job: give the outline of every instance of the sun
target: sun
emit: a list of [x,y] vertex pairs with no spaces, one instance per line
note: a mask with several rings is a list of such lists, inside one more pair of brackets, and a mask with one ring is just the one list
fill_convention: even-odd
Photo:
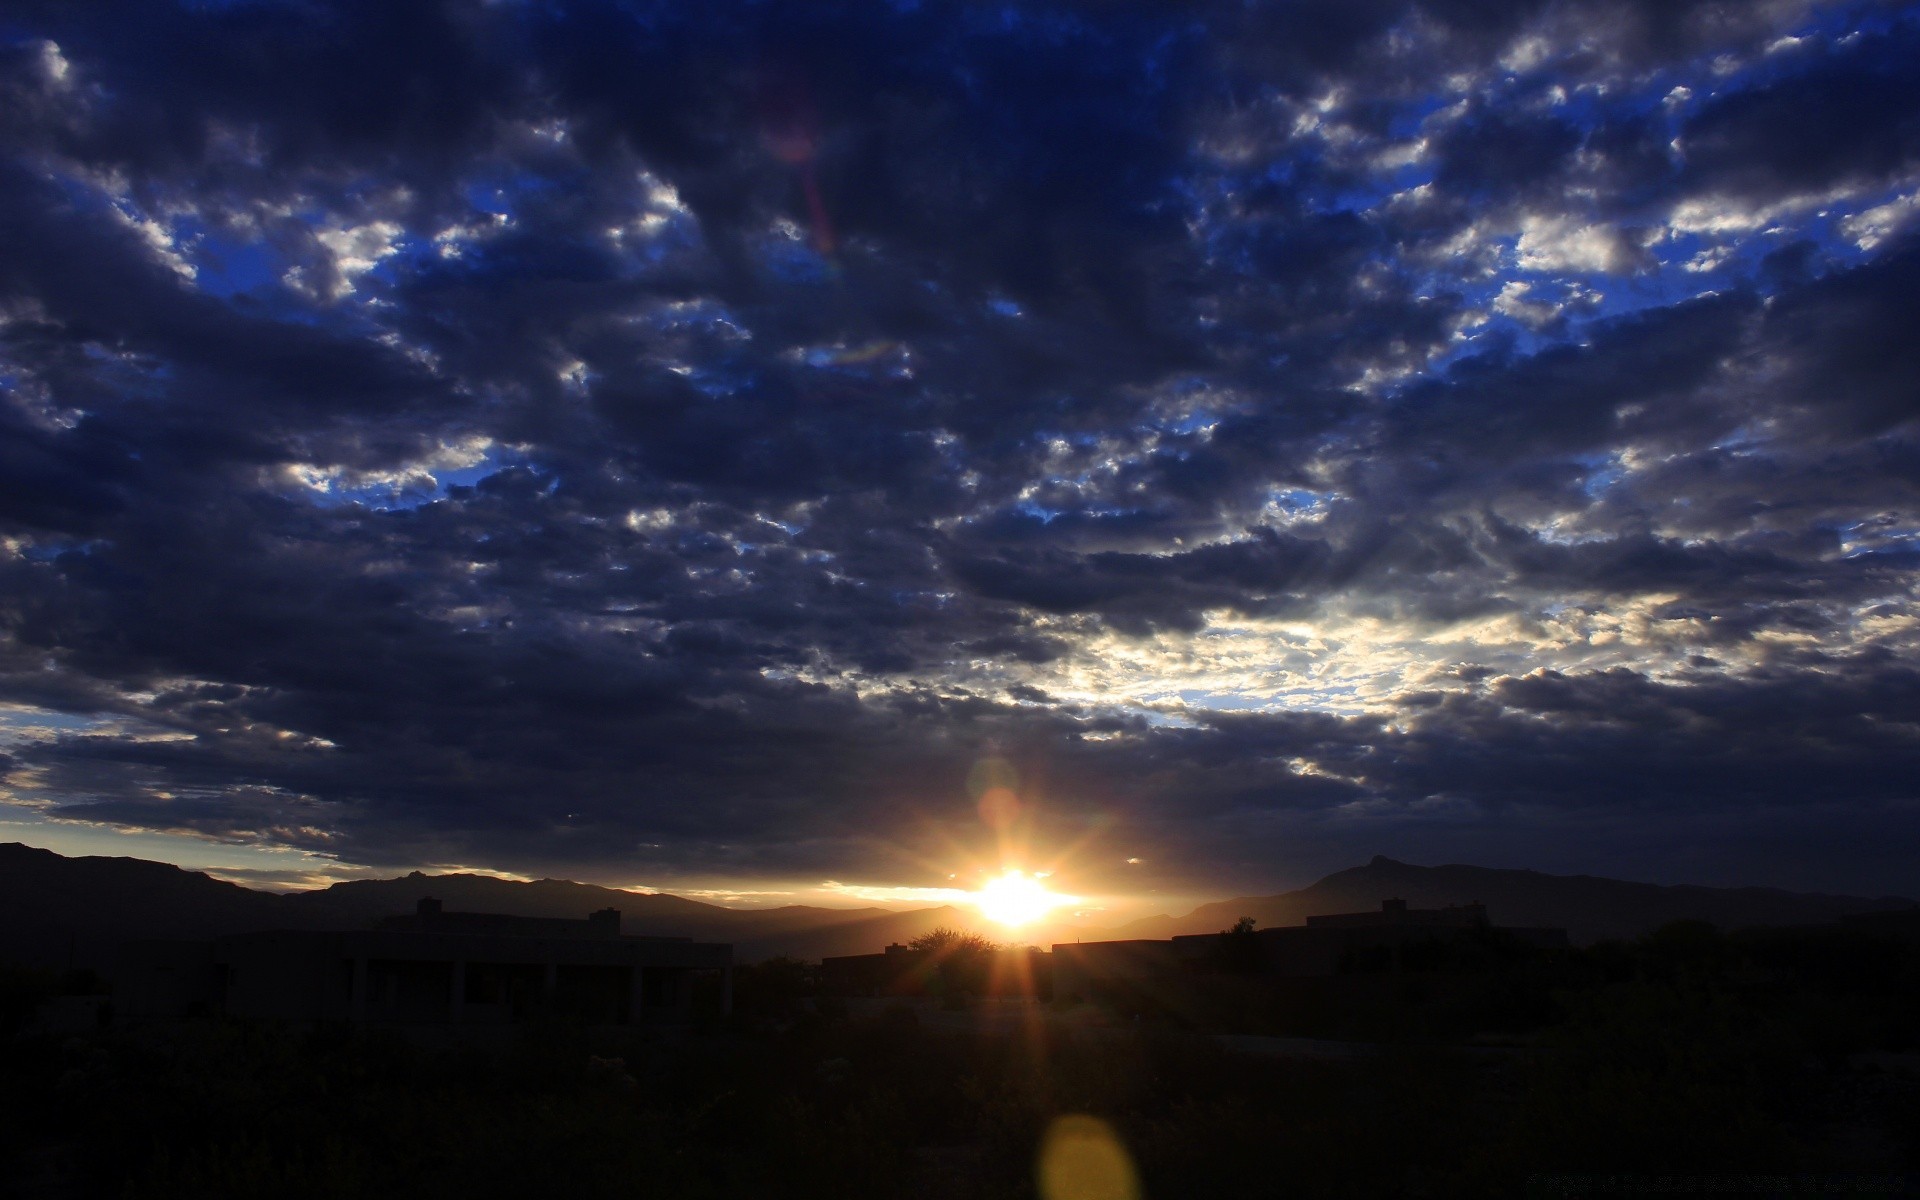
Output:
[[974,901],[984,916],[1001,925],[1016,927],[1038,920],[1072,898],[1048,890],[1038,879],[1018,870],[1009,869],[999,876],[986,882],[974,895]]

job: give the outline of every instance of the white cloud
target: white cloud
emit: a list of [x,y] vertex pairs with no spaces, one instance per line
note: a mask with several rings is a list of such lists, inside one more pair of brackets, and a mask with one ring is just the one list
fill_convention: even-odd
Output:
[[276,473],[283,484],[327,495],[335,495],[372,489],[396,494],[433,491],[439,487],[438,475],[480,465],[497,444],[486,436],[472,435],[464,438],[442,443],[430,453],[396,466],[373,469],[361,469],[338,465],[299,463],[283,464]]
[[44,40],[39,43],[39,64],[43,75],[49,84],[60,91],[70,86],[71,67],[60,46],[51,40]]
[[1561,313],[1561,306],[1531,296],[1532,285],[1524,281],[1514,280],[1505,284],[1492,306],[1495,311],[1520,321],[1534,328],[1539,328],[1549,323]]
[[396,222],[377,220],[362,225],[324,227],[316,231],[315,239],[330,252],[337,279],[328,289],[327,299],[337,300],[354,291],[354,279],[371,270],[398,250],[398,241],[406,230]]
[[162,222],[134,211],[132,204],[116,200],[112,211],[122,224],[136,233],[147,245],[158,260],[183,279],[193,280],[198,270],[180,252],[179,244],[171,230]]
[[1913,192],[1845,219],[1839,224],[1842,234],[1855,242],[1856,246],[1863,251],[1871,251],[1907,227],[1920,212],[1920,192]]
[[1578,217],[1530,214],[1523,219],[1515,249],[1517,264],[1523,270],[1546,272],[1574,271],[1616,274],[1631,270],[1638,258],[1637,249],[1617,227],[1601,223],[1582,223]]

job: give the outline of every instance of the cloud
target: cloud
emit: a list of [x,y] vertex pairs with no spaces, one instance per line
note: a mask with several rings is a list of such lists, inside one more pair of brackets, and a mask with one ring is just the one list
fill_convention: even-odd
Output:
[[[755,882],[857,878],[890,888],[992,844],[963,781],[983,754],[1019,762],[1033,839],[1121,864],[1142,846],[1166,887],[1262,886],[1303,856],[1482,845],[1552,859],[1556,827],[1737,840],[1744,811],[1805,835],[1807,879],[1839,880],[1863,837],[1911,829],[1909,679],[1920,532],[1912,341],[1913,23],[1835,6],[1600,3],[1553,5],[905,6],[867,11],[722,5],[24,7],[8,37],[0,146],[0,694],[49,732],[7,747],[10,795],[45,816],[300,850],[375,867],[451,862],[756,891]],[[1630,871],[1626,839],[1606,835],[1587,869]],[[1780,862],[1758,849],[1720,869],[1758,879]]]

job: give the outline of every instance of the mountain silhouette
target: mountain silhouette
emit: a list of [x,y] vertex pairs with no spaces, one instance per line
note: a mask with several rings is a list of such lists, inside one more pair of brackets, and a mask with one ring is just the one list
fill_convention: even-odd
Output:
[[1530,870],[1489,868],[1466,865],[1417,866],[1378,855],[1365,865],[1337,872],[1305,888],[1273,896],[1242,898],[1204,905],[1183,917],[1155,916],[1131,922],[1109,935],[1118,938],[1158,938],[1228,929],[1240,916],[1252,916],[1261,928],[1303,924],[1308,915],[1375,910],[1388,898],[1401,898],[1417,909],[1481,902],[1495,925],[1564,928],[1575,943],[1635,937],[1675,920],[1705,920],[1723,928],[1818,924],[1851,914],[1914,907],[1914,900],[1901,897],[1860,897],[1797,893],[1777,889],[1655,885],[1585,875],[1558,876]]
[[[644,893],[561,880],[517,881],[482,875],[413,873],[395,879],[350,881],[308,892],[278,894],[253,890],[170,865],[132,858],[76,857],[8,842],[0,845],[0,960],[47,966],[105,966],[121,941],[136,938],[200,939],[263,929],[359,929],[392,915],[412,912],[420,898],[437,897],[448,910],[575,918],[608,906],[622,911],[622,932],[730,942],[742,963],[783,955],[806,959],[876,952],[945,925],[1002,939],[1008,935],[969,910],[948,906],[909,910],[827,908],[797,905],[766,909],[733,909],[663,893]],[[1913,908],[1910,898],[1807,895],[1773,889],[1670,886],[1459,865],[1422,867],[1380,857],[1293,892],[1207,904],[1182,917],[1154,916],[1110,930],[1080,930],[1083,939],[1156,938],[1221,930],[1250,915],[1263,927],[1301,924],[1308,915],[1377,909],[1381,901],[1395,896],[1418,908],[1480,901],[1497,925],[1566,927],[1576,942],[1636,936],[1675,919],[1702,919],[1726,927],[1817,924],[1851,914]]]
[[950,906],[902,911],[874,908],[845,909],[798,905],[759,909],[733,909],[663,893],[642,893],[553,879],[525,882],[471,874],[427,875],[417,871],[397,879],[352,881],[280,898],[298,914],[303,927],[357,928],[388,915],[412,911],[420,897],[435,896],[450,911],[500,912],[523,916],[576,918],[607,906],[621,910],[624,934],[679,936],[734,943],[739,961],[750,962],[781,955],[805,958],[876,952],[892,941],[905,941],[943,925],[976,929],[981,918]]
[[118,942],[130,938],[202,938],[274,927],[283,922],[281,896],[257,891],[164,863],[124,857],[69,857],[16,843],[0,843],[0,960],[44,966],[102,966]]
[[106,966],[123,940],[151,938],[201,939],[264,929],[360,929],[391,915],[410,913],[422,897],[438,898],[448,911],[499,912],[522,916],[579,918],[608,906],[621,911],[623,933],[734,943],[738,962],[752,962],[779,955],[807,958],[875,952],[943,925],[980,930],[980,917],[951,907],[898,911],[876,908],[845,909],[794,905],[765,909],[732,909],[668,894],[637,892],[563,880],[517,881],[482,875],[413,873],[393,879],[348,881],[313,891],[283,894],[258,891],[167,864],[121,857],[72,857],[15,843],[0,843],[0,961],[47,966]]

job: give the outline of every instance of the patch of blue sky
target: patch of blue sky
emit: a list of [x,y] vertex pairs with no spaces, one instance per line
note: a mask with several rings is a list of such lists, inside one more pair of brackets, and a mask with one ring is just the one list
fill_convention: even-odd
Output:
[[1058,441],[1080,449],[1091,449],[1099,446],[1108,435],[1105,431],[1071,430],[1044,428],[1033,432],[1027,440],[1044,448]]
[[[1654,308],[1667,307],[1752,278],[1762,258],[1794,239],[1791,230],[1779,235],[1751,234],[1727,242],[1676,232],[1649,248],[1653,263],[1651,270],[1629,273],[1574,269],[1525,269],[1513,263],[1516,253],[1512,239],[1502,249],[1507,266],[1489,276],[1464,278],[1434,271],[1421,278],[1423,294],[1437,295],[1449,292],[1459,296],[1464,309],[1481,311],[1487,320],[1466,331],[1468,341],[1484,341],[1490,333],[1509,340],[1517,349],[1528,353],[1570,340],[1578,342],[1590,327]],[[1493,308],[1505,289],[1514,282],[1528,284],[1527,301],[1565,306],[1566,327],[1545,333],[1527,322]],[[1717,247],[1725,249],[1728,269],[1708,271],[1686,269],[1703,252]],[[1443,362],[1460,356],[1456,353],[1443,356]]]
[[[1894,10],[1900,7],[1869,4],[1840,4],[1814,8],[1803,23],[1782,34],[1780,40],[1796,39],[1802,42],[1801,50],[1826,50],[1857,35],[1875,36],[1887,33],[1899,23],[1901,16]],[[1795,73],[1805,67],[1806,59],[1797,53],[1766,53],[1744,65],[1731,79],[1740,88],[1763,85]]]
[[1197,407],[1168,422],[1163,423],[1159,428],[1164,432],[1185,437],[1206,432],[1219,423],[1221,414],[1208,407]]
[[[1461,330],[1461,338],[1429,359],[1424,374],[1428,378],[1462,360],[1485,353],[1491,347],[1500,346],[1504,351],[1530,354],[1569,339],[1558,333],[1550,335],[1510,314],[1498,311],[1494,306],[1508,285],[1520,280],[1540,289],[1530,300],[1558,303],[1567,299],[1564,277],[1527,277],[1517,270],[1509,269],[1487,277],[1456,278],[1433,272],[1422,277],[1420,292],[1429,296],[1453,294],[1464,312],[1477,312],[1483,319]],[[1591,290],[1606,297],[1599,284],[1605,282],[1597,276]]]
[[201,291],[222,298],[244,295],[255,296],[279,290],[287,264],[267,242],[244,240],[208,231],[193,238],[189,257],[196,269],[195,284]]
[[551,192],[561,186],[561,181],[534,172],[518,172],[498,175],[484,176],[468,180],[461,189],[462,195],[475,211],[512,219],[518,216],[527,199],[541,193]]
[[1434,163],[1427,161],[1416,161],[1374,170],[1363,182],[1350,182],[1338,187],[1308,187],[1303,194],[1309,211],[1322,216],[1343,213],[1365,216],[1376,216],[1387,202],[1397,195],[1433,181],[1435,174]]
[[845,368],[849,366],[863,366],[871,360],[865,353],[884,353],[888,347],[864,347],[852,349],[841,346],[817,346],[807,349],[802,356],[802,360],[807,366],[818,369]]
[[90,555],[103,545],[103,541],[62,538],[55,538],[23,546],[18,553],[29,561],[43,563],[51,562],[69,554]]
[[0,840],[16,840],[70,857],[85,856],[132,857],[155,860],[216,874],[226,869],[243,874],[249,887],[322,887],[344,873],[336,860],[297,848],[218,841],[188,833],[172,833],[119,828],[87,822],[64,821],[32,808],[0,802]]
[[[1235,713],[1275,712],[1283,710],[1356,711],[1365,706],[1358,685],[1350,683],[1315,683],[1306,685],[1292,684],[1268,688],[1233,690],[1210,688],[1185,688],[1143,696],[1141,700],[1148,704],[1176,701],[1192,712]],[[1153,724],[1191,724],[1193,720],[1160,710],[1144,709],[1141,714]]]
[[701,244],[701,232],[698,223],[689,218],[675,217],[659,229],[643,237],[624,237],[619,244],[618,255],[630,272],[641,272],[665,262],[677,252]]
[[1628,474],[1614,455],[1581,455],[1574,460],[1587,470],[1587,474],[1581,485],[1583,491],[1591,497],[1597,497],[1623,480]]
[[75,210],[90,215],[104,215],[110,212],[117,212],[125,216],[135,215],[132,206],[104,190],[92,179],[69,175],[53,170],[46,175],[47,181],[53,184]]
[[756,373],[746,368],[722,366],[699,366],[685,369],[681,374],[697,390],[708,397],[717,398],[732,395],[752,387],[758,378]]
[[1848,230],[1848,225],[1863,213],[1899,199],[1907,188],[1897,184],[1878,188],[1855,197],[1796,212],[1785,212],[1761,229],[1716,236],[1709,232],[1676,230],[1649,248],[1657,268],[1630,278],[1592,277],[1594,287],[1604,297],[1590,314],[1590,319],[1607,319],[1647,308],[1674,304],[1711,290],[1750,286],[1765,293],[1777,290],[1782,282],[1768,279],[1761,266],[1767,256],[1799,241],[1813,244],[1816,273],[1858,265],[1876,256],[1879,245]]
[[647,322],[662,331],[685,329],[719,332],[742,338],[751,336],[742,319],[724,304],[712,299],[700,298],[661,306],[649,313]]
[[[261,290],[278,281],[285,269],[265,245],[225,235],[193,213],[174,216],[165,225],[174,252],[194,270],[193,285],[201,290],[220,297]],[[54,173],[49,178],[75,210],[94,217],[115,214],[130,220],[143,220],[147,217],[128,201],[110,195],[89,179]]]
[[1293,514],[1312,511],[1324,507],[1337,495],[1333,492],[1324,492],[1301,488],[1282,488],[1269,490],[1268,501],[1286,512]]
[[1161,35],[1137,60],[1142,70],[1142,76],[1151,92],[1161,92],[1171,84],[1169,67],[1177,48],[1183,39],[1193,35],[1194,31],[1192,27],[1170,29]]
[[1084,521],[1130,521],[1137,526],[1150,526],[1161,518],[1151,509],[1092,504],[1055,507],[1041,504],[1031,499],[1016,501],[1012,507],[1014,511],[1048,525],[1056,520],[1069,517]]
[[1172,694],[1181,702],[1189,706],[1223,711],[1260,711],[1274,706],[1273,698],[1263,693],[1237,692],[1227,692],[1208,689],[1180,689]]
[[889,595],[894,604],[906,606],[910,605],[919,606],[945,607],[951,604],[954,598],[954,593],[925,589],[896,588],[890,590]]
[[434,473],[442,494],[453,487],[470,487],[504,470],[515,467],[531,465],[526,455],[510,448],[494,446],[488,448],[480,462],[467,466],[443,470]]
[[804,241],[770,240],[762,252],[765,269],[778,281],[789,284],[824,284],[838,277],[838,269],[834,263]]
[[1408,140],[1420,136],[1424,131],[1424,125],[1432,116],[1458,102],[1456,97],[1435,92],[1423,95],[1412,101],[1403,104],[1389,117],[1385,128],[1389,137],[1396,140]]
[[1920,551],[1920,528],[1896,526],[1887,521],[1878,519],[1852,522],[1838,526],[1835,531],[1840,540],[1843,557],[1851,559],[1880,554],[1911,554]]
[[411,230],[404,229],[390,241],[392,251],[363,273],[364,277],[388,284],[401,282],[404,275],[425,267],[437,267],[445,262],[437,245],[427,238],[416,236]]
[[44,708],[0,706],[0,746],[16,746],[45,739],[49,735],[74,735],[94,732],[114,724],[114,719],[90,715],[61,712]]
[[[1847,231],[1846,224],[1864,213],[1900,199],[1913,189],[1913,180],[1903,180],[1825,206],[1803,218],[1800,227],[1792,232],[1793,236],[1813,241],[1823,258],[1836,265],[1850,265],[1872,258],[1878,253],[1879,243],[1862,246],[1860,237]],[[1792,239],[1783,236],[1781,245]]]
[[[324,490],[316,489],[307,494],[309,501],[321,507],[338,507],[356,504],[378,512],[413,510],[447,498],[455,487],[471,487],[502,471],[535,465],[524,454],[509,447],[495,445],[487,448],[479,461],[466,465],[435,468],[416,467],[404,479],[382,480],[356,485],[336,483]],[[556,478],[549,484],[549,490],[558,483]]]
[[191,12],[222,12],[246,9],[261,9],[280,8],[299,10],[307,8],[303,0],[177,0],[181,8]]
[[[1153,727],[1184,729],[1199,728],[1199,722],[1179,712],[1172,712],[1154,708],[1133,706],[1131,714]],[[1156,702],[1164,697],[1148,697],[1148,702]]]

